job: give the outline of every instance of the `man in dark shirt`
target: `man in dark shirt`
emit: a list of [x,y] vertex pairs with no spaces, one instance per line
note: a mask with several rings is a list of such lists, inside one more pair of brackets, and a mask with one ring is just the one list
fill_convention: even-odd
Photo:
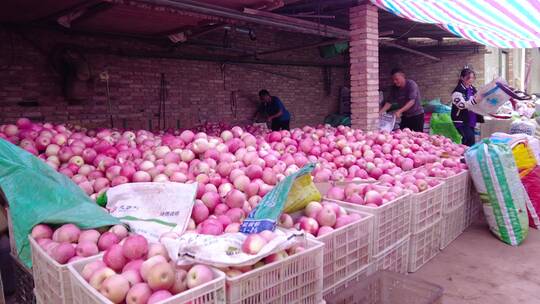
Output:
[[397,118],[401,118],[400,129],[410,128],[412,131],[423,132],[424,118],[424,111],[420,99],[420,94],[418,86],[413,80],[407,79],[404,72],[400,68],[396,68],[391,71],[392,79],[394,84],[391,89],[390,96],[384,104],[380,111],[380,114],[386,113],[393,105],[396,105],[398,109],[393,113]]
[[271,124],[271,128],[273,131],[284,130],[289,130],[290,120],[290,114],[285,107],[282,102],[279,98],[275,96],[271,96],[267,90],[264,89],[259,92],[259,97],[262,103],[255,114],[254,118],[260,113],[264,113],[267,117],[267,121]]

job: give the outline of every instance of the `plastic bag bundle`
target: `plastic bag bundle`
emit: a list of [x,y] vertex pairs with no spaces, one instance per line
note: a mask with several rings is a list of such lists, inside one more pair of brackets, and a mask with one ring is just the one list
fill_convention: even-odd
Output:
[[520,179],[512,151],[507,144],[499,143],[494,143],[488,139],[484,139],[470,148],[466,153],[466,161],[474,183],[482,201],[483,209],[491,231],[502,241],[513,246],[520,245],[527,236],[529,223],[526,211],[526,203],[529,198]]
[[430,134],[437,135],[442,135],[450,139],[454,142],[460,144],[462,140],[462,137],[458,131],[455,127],[451,118],[450,114],[442,113],[433,113],[431,117],[430,124]]
[[510,129],[510,134],[525,134],[533,137],[536,131],[537,125],[535,121],[524,118],[516,120],[511,124]]
[[529,222],[529,226],[536,229],[540,229],[540,219],[539,215],[540,211],[540,167],[536,166],[533,170],[528,170],[523,173],[521,178],[523,185],[528,193],[529,199],[527,202],[527,210]]
[[380,131],[383,131],[390,132],[393,130],[396,123],[396,116],[392,114],[386,113],[384,114],[382,114],[379,119],[379,127]]

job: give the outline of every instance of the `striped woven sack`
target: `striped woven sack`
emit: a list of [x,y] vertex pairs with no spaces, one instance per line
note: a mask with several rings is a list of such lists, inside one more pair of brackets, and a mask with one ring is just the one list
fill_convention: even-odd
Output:
[[485,216],[491,231],[501,240],[509,245],[516,246],[522,243],[528,234],[528,218],[526,204],[529,199],[527,194],[521,181],[512,151],[509,146],[505,144],[493,143],[488,139],[484,139],[469,149],[465,155],[474,183],[482,201]]

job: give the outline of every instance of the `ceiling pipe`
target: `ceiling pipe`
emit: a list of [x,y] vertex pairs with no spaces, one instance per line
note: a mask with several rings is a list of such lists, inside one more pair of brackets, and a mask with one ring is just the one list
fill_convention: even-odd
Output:
[[173,8],[179,10],[192,12],[212,16],[268,26],[286,30],[304,33],[335,38],[341,38],[348,39],[350,35],[349,31],[337,28],[326,26],[316,23],[299,20],[292,18],[288,18],[291,20],[284,20],[267,16],[256,15],[239,12],[235,10],[213,5],[210,5],[194,1],[188,0],[136,0],[136,2],[156,6]]

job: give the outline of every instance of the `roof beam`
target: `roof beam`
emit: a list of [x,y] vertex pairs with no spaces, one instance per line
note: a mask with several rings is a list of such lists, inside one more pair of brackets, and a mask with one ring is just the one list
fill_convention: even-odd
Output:
[[436,61],[440,61],[441,59],[439,58],[417,50],[404,46],[391,42],[383,41],[379,41],[379,44],[386,46],[395,48],[403,50],[407,52],[422,56],[433,60]]
[[84,9],[93,5],[98,4],[102,2],[102,0],[88,0],[84,1],[81,1],[75,4],[68,7],[47,15],[39,18],[31,22],[34,23],[40,23],[52,20],[55,20],[74,11]]
[[188,11],[201,14],[246,22],[268,26],[285,30],[310,34],[334,38],[349,39],[349,31],[341,29],[323,25],[316,23],[283,16],[276,14],[254,10],[250,11],[260,12],[256,14],[251,14],[230,9],[219,6],[206,4],[191,0],[135,0],[136,2],[154,6],[167,7],[183,11]]
[[88,7],[84,13],[82,15],[71,22],[71,26],[74,26],[81,23],[86,20],[90,19],[95,16],[114,7],[114,4],[106,2],[102,2],[95,5],[91,7]]

